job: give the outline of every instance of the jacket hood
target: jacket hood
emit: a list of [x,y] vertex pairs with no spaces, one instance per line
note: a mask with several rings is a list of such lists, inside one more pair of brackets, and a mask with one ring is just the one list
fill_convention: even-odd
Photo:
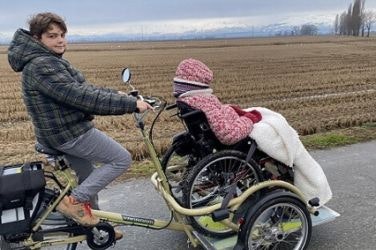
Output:
[[18,29],[15,33],[8,49],[8,61],[10,65],[14,71],[18,72],[22,71],[26,64],[32,60],[37,57],[48,55],[54,55],[59,56],[51,51],[41,43],[32,37],[32,35],[27,31],[22,29]]

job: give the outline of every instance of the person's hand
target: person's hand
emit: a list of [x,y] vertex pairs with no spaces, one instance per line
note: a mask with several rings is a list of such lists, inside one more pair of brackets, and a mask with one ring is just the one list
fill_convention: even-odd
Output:
[[236,105],[228,105],[233,109],[234,109],[236,113],[240,116],[242,116],[247,112],[245,111],[238,106]]
[[128,94],[122,91],[119,91],[117,93],[119,94],[126,95]]
[[149,104],[148,103],[141,100],[137,100],[137,111],[140,113],[142,113],[146,111],[147,109],[154,110],[154,108]]
[[251,119],[253,123],[255,123],[259,122],[262,118],[262,117],[261,113],[256,110],[252,110],[252,111],[247,112],[243,115],[249,119]]
[[239,116],[243,116],[249,119],[254,123],[255,123],[259,122],[262,118],[262,117],[261,113],[256,110],[249,111],[245,111],[238,106],[234,105],[230,105],[230,107],[234,109]]

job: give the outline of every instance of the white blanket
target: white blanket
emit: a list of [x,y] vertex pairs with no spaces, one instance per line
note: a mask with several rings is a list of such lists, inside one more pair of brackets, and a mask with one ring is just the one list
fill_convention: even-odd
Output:
[[262,116],[262,120],[254,125],[252,132],[250,133],[250,137],[255,140],[261,150],[273,158],[291,167],[294,167],[294,185],[300,189],[304,195],[307,201],[313,198],[318,197],[320,200],[320,207],[331,199],[332,193],[326,177],[321,167],[310,155],[300,140],[297,133],[288,123],[284,117],[280,114],[265,108],[259,107],[245,109],[247,112],[255,109],[260,112]]

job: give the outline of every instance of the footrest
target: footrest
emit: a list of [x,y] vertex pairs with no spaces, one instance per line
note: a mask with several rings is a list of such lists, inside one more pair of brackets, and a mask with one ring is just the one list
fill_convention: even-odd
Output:
[[211,250],[232,250],[234,247],[237,241],[237,234],[234,234],[236,235],[225,238],[215,238],[203,235],[195,231],[193,231],[193,233],[201,243],[204,249]]
[[340,214],[333,210],[325,206],[321,206],[317,211],[319,212],[319,215],[317,216],[311,216],[312,224],[312,226],[316,226],[319,225],[335,220],[335,218],[339,217],[340,215]]

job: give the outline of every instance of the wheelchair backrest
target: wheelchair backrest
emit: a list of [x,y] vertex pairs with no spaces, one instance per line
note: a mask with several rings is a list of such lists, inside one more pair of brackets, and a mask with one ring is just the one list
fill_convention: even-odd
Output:
[[187,104],[180,101],[175,101],[179,111],[179,116],[183,121],[189,133],[194,139],[195,142],[201,145],[205,145],[207,147],[218,150],[229,149],[238,150],[247,153],[251,144],[253,140],[249,137],[245,138],[242,140],[232,145],[227,145],[223,144],[219,141],[210,127],[207,119],[204,112],[200,110],[193,108]]
[[220,143],[211,129],[207,119],[204,113],[200,110],[193,108],[187,104],[178,100],[176,103],[179,111],[179,116],[184,123],[189,133],[194,137],[195,141],[204,140],[208,141],[209,140],[216,144],[220,144]]

